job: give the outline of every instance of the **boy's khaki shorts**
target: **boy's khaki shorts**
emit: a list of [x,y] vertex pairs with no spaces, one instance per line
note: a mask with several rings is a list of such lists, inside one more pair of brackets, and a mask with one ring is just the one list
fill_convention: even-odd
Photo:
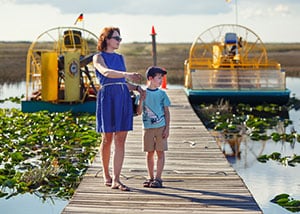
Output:
[[159,151],[167,151],[168,149],[167,138],[162,138],[163,131],[165,127],[162,127],[158,128],[144,129],[144,135],[143,140],[144,152]]

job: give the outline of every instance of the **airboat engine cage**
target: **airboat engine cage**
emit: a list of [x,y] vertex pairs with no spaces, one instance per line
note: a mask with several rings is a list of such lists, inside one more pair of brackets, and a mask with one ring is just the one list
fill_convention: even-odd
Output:
[[55,112],[60,111],[67,111],[72,110],[80,112],[95,112],[95,103],[97,91],[100,86],[96,77],[92,63],[92,57],[97,52],[96,48],[98,39],[96,35],[85,29],[77,27],[57,27],[48,30],[39,35],[35,41],[30,46],[27,53],[26,70],[26,100],[22,102],[22,111],[27,112],[32,112],[42,110],[47,110]]
[[[88,79],[87,74],[92,76],[94,74],[90,71],[94,68],[90,65],[92,54],[96,52],[97,36],[91,32],[85,29],[76,27],[58,27],[50,29],[39,35],[35,41],[31,45],[28,50],[26,68],[26,100],[34,99],[38,99],[46,101],[61,102],[82,102],[86,99],[88,91],[87,87],[91,86],[91,81],[96,85],[97,79]],[[70,87],[69,91],[80,88],[81,95],[76,99],[66,100],[64,95],[58,90],[63,90],[68,89],[65,87]],[[84,84],[75,86],[74,85],[66,86],[66,78],[69,72],[65,69],[71,70],[70,77],[78,80],[72,83]],[[70,62],[69,68],[65,65],[66,58],[69,58]],[[57,96],[52,93],[56,93],[55,86],[57,86]],[[81,63],[84,58],[85,62]],[[89,61],[85,58],[89,57]],[[47,98],[52,97],[50,100]],[[85,70],[81,70],[82,67]]]
[[280,102],[287,102],[290,91],[286,89],[285,72],[281,69],[281,65],[277,62],[268,58],[267,52],[265,46],[259,36],[247,27],[235,24],[221,24],[209,28],[199,35],[194,41],[191,46],[189,54],[189,58],[185,60],[184,67],[184,85],[186,92],[189,97],[197,100],[205,101],[211,96],[213,100],[225,98],[230,99],[234,97],[235,100],[249,102],[252,95],[255,101],[255,96],[269,97],[273,101],[273,97],[281,97]]

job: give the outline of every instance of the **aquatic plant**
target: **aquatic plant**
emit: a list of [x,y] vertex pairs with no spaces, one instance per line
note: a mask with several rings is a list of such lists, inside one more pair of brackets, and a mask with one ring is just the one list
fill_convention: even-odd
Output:
[[281,157],[281,153],[275,152],[271,153],[273,154],[267,155],[262,155],[257,158],[258,161],[264,163],[265,163],[270,160],[273,160],[278,162],[286,166],[290,166],[295,167],[296,165],[296,163],[300,163],[300,156],[295,154],[291,156],[289,156]]
[[277,204],[292,212],[299,212],[300,210],[300,200],[296,200],[292,198],[289,194],[283,193],[284,194],[280,194],[274,197],[271,201],[272,202]]
[[22,95],[19,97],[11,97],[3,99],[0,99],[0,103],[3,103],[7,101],[11,101],[11,102],[19,104],[21,103],[21,98],[22,100],[25,96],[26,95]]
[[[247,104],[238,104],[237,106],[219,105],[207,105],[193,106],[199,117],[206,126],[208,128],[217,131],[223,135],[223,139],[226,139],[230,145],[233,151],[239,146],[238,141],[242,135],[247,135],[254,141],[264,141],[269,139],[275,142],[290,143],[292,148],[293,148],[296,142],[300,142],[300,136],[292,126],[290,133],[286,133],[285,128],[293,123],[285,116],[288,109],[292,109],[299,110],[300,102],[294,98],[285,106],[280,106],[273,104],[268,104],[256,106],[251,106]],[[263,154],[256,158],[260,163],[265,163],[270,160],[276,161],[282,165],[294,167],[300,163],[300,156],[296,154],[289,156],[282,156],[282,154],[274,151],[271,155]],[[300,212],[300,200],[296,200],[290,197],[290,195],[284,193],[274,197],[274,198],[270,201],[277,204],[292,212]],[[275,129],[277,130],[268,135],[267,130]],[[235,140],[233,145],[231,145],[231,140]],[[237,157],[239,157],[239,153],[236,153]]]
[[60,113],[51,113],[44,111],[33,113],[24,113],[16,109],[0,109],[0,197],[9,198],[19,194],[30,193],[34,194],[44,199],[55,197],[67,199],[71,197],[91,162],[95,156],[97,151],[96,149],[100,143],[99,136],[95,131],[95,117],[91,115],[75,115],[70,112]]
[[[200,118],[207,128],[209,128],[227,135],[231,133],[236,134],[236,133],[245,134],[249,136],[251,140],[257,141],[262,140],[266,140],[271,139],[276,142],[280,141],[283,142],[294,143],[295,141],[300,142],[300,135],[295,132],[287,133],[284,132],[283,129],[292,124],[292,121],[285,117],[285,113],[289,107],[284,106],[280,106],[275,104],[268,104],[255,106],[251,106],[248,104],[239,104],[235,106],[229,106],[225,103],[223,106],[219,105],[202,105],[194,107]],[[274,128],[282,129],[280,132],[275,132],[268,134],[267,130],[275,129]]]

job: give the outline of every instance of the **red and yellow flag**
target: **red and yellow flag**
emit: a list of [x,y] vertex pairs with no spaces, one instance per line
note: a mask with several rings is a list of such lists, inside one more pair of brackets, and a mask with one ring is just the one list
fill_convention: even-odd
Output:
[[76,23],[79,22],[83,21],[83,13],[81,13],[76,20],[74,24],[74,25],[78,24]]

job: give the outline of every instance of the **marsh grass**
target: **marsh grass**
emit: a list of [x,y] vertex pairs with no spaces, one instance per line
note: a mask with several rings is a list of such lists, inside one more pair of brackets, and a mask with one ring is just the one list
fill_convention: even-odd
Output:
[[[168,83],[173,84],[183,84],[183,66],[184,60],[188,58],[189,53],[189,49],[192,44],[157,44],[157,65],[165,68],[168,72],[167,77]],[[130,43],[122,45],[120,51],[125,57],[128,71],[135,71],[145,76],[145,71],[149,66],[153,65],[153,61],[152,44],[150,43]]]
[[27,51],[31,43],[27,42],[0,42],[0,84],[5,83],[19,82],[26,79],[25,78],[26,74],[25,75],[26,67],[26,61]]
[[[7,83],[13,83],[23,81],[25,80],[27,51],[31,44],[31,42],[0,42],[0,84]],[[167,78],[168,80],[168,84],[183,84],[183,76],[184,62],[188,57],[190,48],[192,43],[157,43],[157,65],[165,68],[168,72]],[[281,63],[282,68],[286,70],[288,76],[300,76],[300,63],[299,59],[300,55],[300,43],[266,43],[265,45],[270,59],[273,59]],[[144,43],[123,43],[118,51],[123,54],[124,54],[128,71],[132,71],[137,72],[145,76],[146,68],[153,65],[152,42]]]

